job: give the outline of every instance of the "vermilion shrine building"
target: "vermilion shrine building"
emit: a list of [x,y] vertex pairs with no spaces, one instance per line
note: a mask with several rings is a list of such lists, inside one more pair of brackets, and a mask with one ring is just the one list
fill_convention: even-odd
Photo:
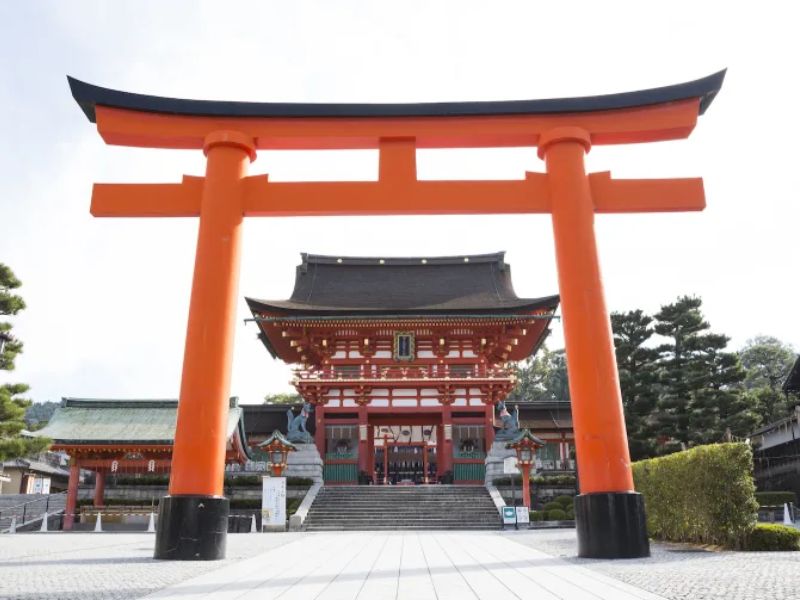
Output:
[[[52,450],[68,453],[70,460],[69,476],[64,524],[64,529],[71,529],[76,515],[80,470],[95,472],[94,507],[104,507],[105,478],[112,474],[153,473],[170,473],[175,432],[178,401],[174,399],[157,399],[135,400],[64,398],[46,427],[35,433],[53,440]],[[236,398],[230,398],[226,431],[226,464],[244,464],[249,457],[243,419],[243,412]]]
[[356,258],[302,254],[291,299],[283,301],[246,299],[260,330],[260,338],[272,356],[297,367],[293,383],[305,401],[313,406],[314,438],[324,462],[325,484],[371,480],[376,483],[429,482],[484,483],[484,458],[493,441],[496,409],[516,384],[509,363],[533,355],[545,338],[560,297],[518,298],[513,289],[510,269],[502,253],[472,256],[413,258]]

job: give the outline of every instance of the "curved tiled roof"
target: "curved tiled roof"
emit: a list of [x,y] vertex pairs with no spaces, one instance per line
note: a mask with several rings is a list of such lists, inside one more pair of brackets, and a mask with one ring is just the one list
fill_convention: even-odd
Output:
[[297,268],[294,290],[289,301],[246,299],[253,313],[269,312],[292,315],[426,315],[523,312],[544,308],[554,309],[560,300],[557,295],[535,298],[519,298],[513,290],[509,265],[504,262],[504,252],[490,254],[443,257],[406,257],[402,258],[360,257],[342,257],[302,254],[302,262]]
[[[96,444],[173,444],[175,431],[178,401],[174,399],[147,400],[93,399],[64,398],[46,427],[35,432],[36,435],[50,438],[57,444],[65,445]],[[231,398],[227,426],[227,437],[231,439],[238,431],[244,444],[246,440],[244,433],[243,412],[236,398]]]

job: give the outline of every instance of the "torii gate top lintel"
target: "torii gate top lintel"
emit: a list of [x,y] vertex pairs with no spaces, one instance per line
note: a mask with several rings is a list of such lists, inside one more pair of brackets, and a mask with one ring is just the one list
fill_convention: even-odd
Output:
[[415,138],[415,148],[535,146],[542,132],[564,124],[582,127],[590,133],[592,144],[644,142],[683,138],[689,135],[699,114],[703,114],[720,89],[725,75],[724,70],[697,80],[669,86],[616,94],[570,98],[504,101],[385,104],[265,103],[179,99],[131,93],[96,86],[68,77],[72,95],[108,144],[169,148],[202,148],[205,136],[212,130],[243,130],[253,136],[257,149],[346,149],[377,148],[381,138]]

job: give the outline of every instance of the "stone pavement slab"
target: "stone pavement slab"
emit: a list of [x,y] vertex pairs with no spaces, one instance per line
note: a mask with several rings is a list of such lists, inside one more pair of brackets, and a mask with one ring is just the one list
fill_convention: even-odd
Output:
[[395,599],[419,600],[446,598],[568,600],[664,600],[660,596],[521,544],[498,532],[396,532],[310,533],[286,546],[266,551],[256,556],[173,585],[146,597],[151,600],[178,600],[223,599],[227,600],[310,599],[323,598],[382,600]]

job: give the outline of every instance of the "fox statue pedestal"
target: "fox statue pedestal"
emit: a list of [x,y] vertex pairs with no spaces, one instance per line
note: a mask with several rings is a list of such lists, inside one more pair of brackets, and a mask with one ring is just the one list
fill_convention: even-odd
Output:
[[314,483],[323,483],[323,461],[315,444],[311,443],[295,443],[296,451],[289,453],[287,460],[287,465],[284,475],[289,478],[294,477],[299,477],[312,479]]

